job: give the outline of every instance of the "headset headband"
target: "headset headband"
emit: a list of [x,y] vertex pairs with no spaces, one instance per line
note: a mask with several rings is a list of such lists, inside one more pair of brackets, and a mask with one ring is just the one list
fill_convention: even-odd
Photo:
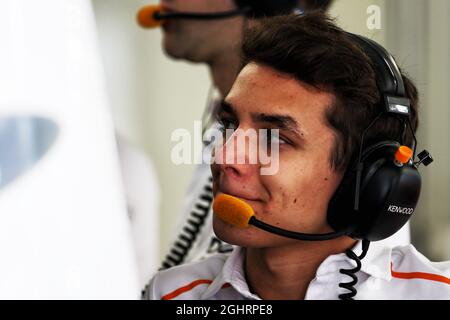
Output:
[[374,41],[359,35],[347,33],[352,40],[367,54],[374,66],[376,75],[378,89],[383,96],[382,98],[386,113],[394,113],[410,117],[410,101],[406,96],[406,94],[403,79],[400,71],[393,57],[380,45]]
[[278,15],[291,13],[298,3],[298,0],[235,0],[236,4],[241,8],[246,7],[250,7],[251,9],[249,15],[255,17],[273,16]]

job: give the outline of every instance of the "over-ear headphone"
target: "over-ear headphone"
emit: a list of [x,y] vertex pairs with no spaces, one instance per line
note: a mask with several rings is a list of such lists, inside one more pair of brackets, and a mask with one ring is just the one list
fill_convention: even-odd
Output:
[[[407,97],[401,73],[392,56],[379,44],[363,36],[347,33],[352,41],[357,44],[370,59],[376,74],[377,86],[380,92],[380,113],[367,127],[362,134],[359,152],[347,169],[341,183],[329,203],[327,218],[329,225],[337,231],[347,230],[352,237],[372,241],[382,240],[397,232],[410,218],[414,212],[419,198],[421,186],[421,177],[416,167],[423,162],[426,166],[433,161],[431,155],[425,150],[418,155],[420,161],[414,162],[416,145],[417,144],[410,121],[410,101]],[[366,132],[385,114],[400,119],[404,125],[403,136],[409,128],[414,139],[414,151],[402,145],[402,141],[391,140],[378,142],[368,146],[363,145]]]
[[291,13],[298,4],[298,0],[235,0],[235,2],[239,8],[243,8],[250,7],[251,10],[246,14],[253,17],[272,16]]

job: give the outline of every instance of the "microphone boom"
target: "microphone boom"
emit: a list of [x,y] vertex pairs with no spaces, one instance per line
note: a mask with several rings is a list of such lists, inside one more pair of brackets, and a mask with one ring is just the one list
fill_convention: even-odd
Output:
[[308,234],[291,231],[279,228],[265,223],[259,220],[254,216],[252,216],[249,221],[249,224],[268,232],[281,236],[290,238],[292,239],[310,241],[322,241],[334,239],[349,234],[345,231],[334,232],[322,234]]
[[164,20],[177,19],[202,20],[209,20],[224,19],[229,18],[240,15],[247,15],[251,11],[251,7],[245,7],[229,11],[221,12],[204,13],[202,12],[176,12],[172,11],[168,12],[165,12],[163,6],[159,5],[149,5],[140,9],[137,15],[137,20],[140,26],[144,28],[151,28],[160,27],[164,22]]
[[351,233],[347,230],[339,231],[322,234],[309,234],[292,231],[280,228],[266,223],[257,219],[254,215],[253,208],[246,202],[233,196],[226,194],[220,194],[214,198],[213,209],[215,215],[219,217],[222,221],[239,228],[245,228],[249,225],[252,225],[267,232],[292,239],[308,241],[322,241],[334,239]]

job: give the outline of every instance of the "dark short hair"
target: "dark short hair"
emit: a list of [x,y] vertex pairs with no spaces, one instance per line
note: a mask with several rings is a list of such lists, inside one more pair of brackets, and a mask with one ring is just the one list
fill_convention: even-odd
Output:
[[[243,65],[253,62],[269,67],[293,77],[302,82],[334,95],[334,102],[328,109],[325,116],[336,136],[333,150],[330,155],[330,163],[335,170],[342,172],[355,157],[355,150],[359,147],[362,132],[382,109],[379,91],[376,84],[376,75],[371,60],[350,38],[343,30],[336,26],[332,19],[323,13],[317,11],[300,16],[295,14],[263,19],[245,32],[242,47],[242,57]],[[368,144],[384,140],[400,140],[404,130],[402,122],[391,116],[383,115],[367,133],[364,141]],[[418,125],[418,95],[415,86],[403,73],[406,95],[411,100],[411,125],[415,132]],[[408,130],[402,143],[411,146],[413,138]]]

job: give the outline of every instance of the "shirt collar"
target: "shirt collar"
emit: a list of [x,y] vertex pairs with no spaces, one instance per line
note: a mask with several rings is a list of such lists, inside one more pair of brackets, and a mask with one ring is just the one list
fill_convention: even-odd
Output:
[[[233,251],[224,264],[222,270],[202,296],[202,299],[208,299],[215,295],[225,284],[229,284],[245,298],[255,300],[260,300],[260,297],[250,292],[245,275],[244,260],[245,262],[245,248],[239,247],[235,247]],[[391,281],[391,258],[392,248],[381,241],[371,243],[367,254],[362,261],[361,271],[373,277]],[[315,273],[318,277],[330,273],[336,273],[337,269],[342,268],[342,262],[347,263],[349,267],[353,267],[357,264],[354,261],[347,257],[345,253],[328,256],[321,264]],[[351,250],[360,255],[362,251],[362,242],[359,240]]]
[[[383,241],[377,241],[375,242],[371,242],[368,252],[365,258],[362,259],[362,265],[361,270],[371,276],[385,280],[390,281],[392,277],[391,272],[391,262],[392,248]],[[356,252],[361,252],[362,244],[361,240],[357,244],[358,248]]]
[[[392,248],[384,243],[384,241],[378,241],[376,242],[371,242],[366,256],[361,261],[361,271],[373,277],[383,279],[389,281],[391,280],[391,258]],[[328,256],[321,264],[316,273],[318,277],[332,272],[336,272],[337,269],[342,268],[342,262],[346,263],[350,267],[356,267],[356,262],[351,259],[344,253]],[[359,241],[350,249],[359,256],[362,251],[362,241]]]
[[233,251],[226,261],[222,269],[222,270],[202,296],[203,299],[207,299],[213,296],[226,284],[230,285],[240,294],[247,299],[258,300],[262,299],[256,295],[251,293],[246,280],[245,273],[244,263],[245,259],[245,248],[239,247],[235,247]]

